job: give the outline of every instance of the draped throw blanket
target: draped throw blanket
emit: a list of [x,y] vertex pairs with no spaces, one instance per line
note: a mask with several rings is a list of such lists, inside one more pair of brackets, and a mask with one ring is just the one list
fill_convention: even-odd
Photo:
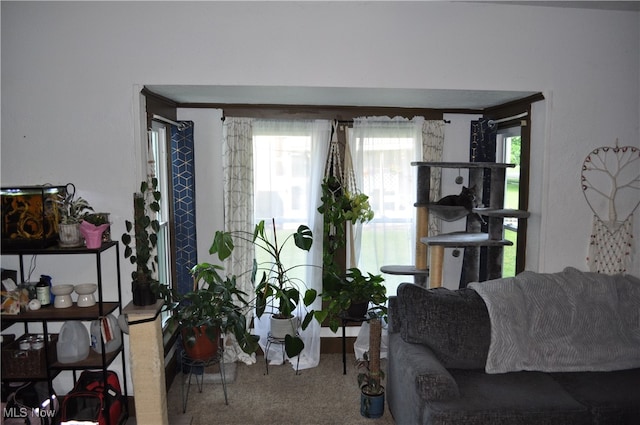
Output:
[[473,283],[468,286],[477,291],[486,303],[491,322],[491,340],[485,371],[489,373],[502,373],[521,370],[555,372],[590,371],[608,371],[640,367],[640,280],[632,276],[587,273],[568,267],[563,272],[552,274],[540,274],[532,272],[524,272],[515,277]]

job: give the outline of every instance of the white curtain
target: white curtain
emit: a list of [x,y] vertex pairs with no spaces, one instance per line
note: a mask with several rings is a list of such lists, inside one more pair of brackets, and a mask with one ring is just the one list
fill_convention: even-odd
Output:
[[[414,264],[415,250],[415,223],[416,171],[410,162],[422,160],[422,135],[424,118],[416,117],[410,120],[399,117],[363,117],[354,120],[353,130],[349,141],[358,189],[369,196],[375,216],[372,221],[362,226],[361,233],[356,228],[355,250],[358,266],[361,270],[375,274],[380,273],[380,266],[397,264],[406,265]],[[394,295],[398,285],[404,281],[408,281],[407,277],[384,275],[388,295]]]
[[[254,150],[253,173],[256,177],[253,191],[255,202],[254,222],[264,219],[267,228],[271,229],[271,218],[275,218],[279,241],[289,232],[295,231],[300,224],[305,224],[313,231],[314,242],[308,255],[296,248],[292,240],[286,244],[292,250],[291,255],[302,255],[284,266],[289,267],[296,264],[306,264],[311,266],[297,269],[305,274],[299,277],[305,282],[305,288],[299,288],[302,294],[307,287],[322,292],[322,217],[317,210],[320,204],[320,185],[323,174],[324,160],[327,156],[330,133],[330,122],[324,120],[294,121],[272,120],[253,120],[252,125]],[[300,335],[306,347],[297,359],[290,359],[292,366],[302,369],[318,366],[320,354],[320,325],[314,320]],[[266,349],[270,315],[266,312],[261,318],[254,318],[255,332],[259,335],[262,348]],[[282,363],[283,347],[272,343],[268,356],[270,364]],[[318,299],[311,308],[320,309],[322,300]],[[299,305],[298,317],[304,318],[304,309]]]
[[[223,128],[223,178],[224,200],[224,230],[229,231],[243,230],[249,232],[253,232],[254,220],[254,211],[253,194],[254,190],[253,167],[252,120],[247,118],[226,118]],[[224,263],[225,273],[238,276],[238,287],[248,295],[246,300],[252,300],[254,296],[254,291],[249,272],[252,268],[252,263],[254,256],[254,249],[253,244],[237,239],[232,254]],[[225,346],[225,362],[240,360],[248,364],[255,363],[255,356],[250,356],[243,352],[233,339],[233,335],[229,334]],[[253,309],[247,311],[247,324],[253,316]]]

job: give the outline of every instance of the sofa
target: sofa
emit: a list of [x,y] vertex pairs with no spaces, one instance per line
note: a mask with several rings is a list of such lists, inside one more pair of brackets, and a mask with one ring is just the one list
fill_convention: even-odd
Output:
[[389,344],[386,390],[388,407],[396,424],[463,425],[505,425],[640,424],[640,280],[631,276],[608,276],[567,268],[561,272],[548,274],[525,272],[515,277],[470,284],[467,288],[455,290],[440,288],[427,289],[411,283],[403,283],[389,302]]

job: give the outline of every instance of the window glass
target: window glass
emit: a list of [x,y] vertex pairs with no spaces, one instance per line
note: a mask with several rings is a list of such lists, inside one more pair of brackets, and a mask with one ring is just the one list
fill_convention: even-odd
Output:
[[[161,284],[172,286],[171,271],[170,265],[171,261],[170,228],[168,221],[169,215],[169,202],[171,198],[169,192],[170,188],[169,175],[167,167],[168,162],[167,151],[167,134],[165,126],[156,122],[152,122],[152,128],[148,133],[150,159],[148,172],[154,174],[158,180],[158,189],[161,194],[161,210],[156,214],[160,224],[160,228],[157,235],[158,237],[157,252],[158,256],[158,268],[156,277]],[[168,312],[162,312],[162,321],[168,317]]]
[[[500,148],[497,153],[498,157],[497,160],[505,163],[516,164],[515,168],[506,168],[504,208],[509,209],[519,209],[520,173],[520,156],[521,138],[519,134],[520,127],[506,129],[506,130],[498,135],[497,142]],[[518,219],[508,217],[504,219],[504,238],[513,242],[513,245],[504,247],[503,256],[503,277],[515,276],[516,272],[516,257],[518,233]]]
[[[414,263],[415,252],[415,167],[410,165],[418,156],[415,137],[407,137],[404,130],[394,137],[386,128],[378,137],[370,135],[359,142],[351,135],[349,143],[359,143],[362,149],[362,187],[357,188],[368,196],[375,215],[373,220],[362,226],[362,234],[358,267],[365,272],[380,274],[380,268],[385,265],[409,265]],[[413,281],[412,276],[401,276],[384,274],[387,296],[395,295],[397,287],[400,283]]]

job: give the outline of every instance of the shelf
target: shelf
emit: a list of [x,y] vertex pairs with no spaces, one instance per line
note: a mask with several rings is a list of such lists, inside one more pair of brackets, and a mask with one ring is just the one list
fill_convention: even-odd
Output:
[[528,211],[512,209],[502,209],[480,208],[473,208],[472,211],[481,215],[489,217],[518,218],[520,219],[527,218],[531,215]]
[[[88,249],[84,247],[66,248],[58,246],[41,247],[37,248],[25,247],[9,247],[2,250],[2,255],[19,255],[20,281],[24,282],[25,273],[24,256],[49,255],[90,255],[95,256],[96,276],[98,288],[96,304],[90,307],[78,307],[77,302],[67,308],[56,308],[52,306],[48,306],[35,311],[25,311],[15,315],[2,315],[2,329],[20,323],[24,323],[25,333],[29,332],[29,323],[39,323],[46,338],[48,334],[48,322],[79,321],[92,321],[121,310],[122,293],[120,271],[119,244],[116,240],[102,243],[100,248]],[[105,373],[108,367],[120,356],[122,363],[122,373],[123,395],[126,399],[128,395],[126,369],[126,358],[123,345],[111,352],[102,354],[90,349],[89,354],[83,361],[71,363],[61,363],[51,356],[47,360],[46,377],[36,376],[24,377],[21,381],[34,380],[48,381],[49,391],[53,392],[53,379],[63,371],[73,371],[74,383],[76,378],[76,370],[92,369],[101,370]],[[102,253],[111,248],[115,248],[113,258],[117,280],[117,301],[105,301],[103,297],[103,276]],[[119,420],[109,422],[112,424],[123,423],[128,416],[126,409]],[[3,381],[10,380],[3,377]],[[122,329],[119,334],[122,338]]]
[[116,240],[108,242],[104,242],[100,248],[90,249],[83,247],[79,247],[67,248],[56,245],[50,247],[44,248],[3,248],[2,255],[34,255],[43,254],[47,255],[58,254],[64,255],[73,254],[94,254],[102,252],[117,244]]
[[[50,368],[57,371],[66,370],[93,369],[103,369],[102,355],[90,348],[88,357],[81,361],[70,363],[61,363],[57,361],[50,364]],[[123,349],[122,344],[118,349],[105,354],[105,362],[104,367],[108,367],[117,357]]]
[[478,233],[452,232],[454,233],[443,234],[431,237],[424,237],[419,240],[426,245],[435,246],[439,246],[455,248],[491,246],[512,246],[513,242],[504,239],[498,240],[490,240],[487,233]]
[[440,205],[436,203],[428,203],[423,205],[413,204],[416,206],[426,206],[429,210],[429,212],[434,214],[437,217],[443,220],[451,222],[452,221],[456,221],[465,217],[471,212],[464,207],[460,206]]
[[412,166],[422,167],[443,168],[452,168],[475,169],[480,168],[499,169],[514,168],[515,164],[502,163],[486,162],[423,162],[418,161],[414,162],[410,162]]
[[[21,378],[7,378],[3,376],[2,378],[2,382],[21,382],[30,381],[47,382],[49,379],[47,376],[29,376],[28,379],[23,377]],[[61,372],[59,371],[52,371],[50,377],[50,379],[53,379]]]
[[414,266],[410,265],[385,265],[380,268],[381,272],[386,274],[395,275],[421,276],[429,276],[429,269],[418,269]]
[[[74,305],[70,307],[62,309],[63,308],[46,307],[33,311],[24,311],[17,315],[2,315],[2,322],[11,322],[15,323],[26,322],[50,321],[85,320],[92,320],[100,318],[99,302],[90,307],[77,307],[75,302]],[[102,310],[103,316],[113,312],[118,309],[120,304],[117,302],[102,302]]]

